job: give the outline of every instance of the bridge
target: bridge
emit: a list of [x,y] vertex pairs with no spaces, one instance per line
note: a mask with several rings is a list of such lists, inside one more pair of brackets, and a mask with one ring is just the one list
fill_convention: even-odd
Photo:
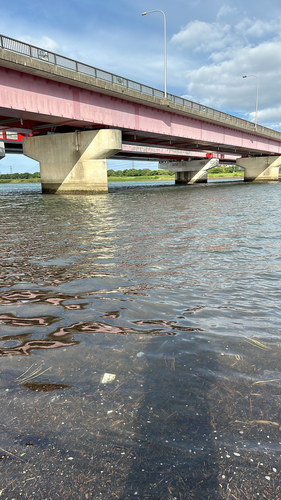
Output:
[[[239,118],[170,94],[165,99],[164,92],[22,42],[0,35],[0,132],[15,132],[25,136],[22,141],[24,154],[38,161],[40,165],[42,191],[46,193],[84,193],[107,192],[106,158],[147,158],[160,160],[160,167],[176,171],[176,183],[189,183],[206,181],[208,169],[223,161],[234,163],[244,168],[244,181],[260,181],[277,180],[281,163],[281,133]],[[3,143],[0,137],[0,158],[3,153]]]

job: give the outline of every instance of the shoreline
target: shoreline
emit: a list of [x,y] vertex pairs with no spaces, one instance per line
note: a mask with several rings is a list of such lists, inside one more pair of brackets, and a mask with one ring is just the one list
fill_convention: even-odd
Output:
[[[108,182],[131,182],[160,181],[174,181],[176,178],[169,176],[164,176],[147,176],[125,177],[108,177]],[[0,184],[9,184],[30,183],[41,183],[41,179],[37,178],[35,179],[0,179]],[[209,174],[207,178],[214,179],[222,179],[243,178],[245,173],[238,173],[230,174]]]

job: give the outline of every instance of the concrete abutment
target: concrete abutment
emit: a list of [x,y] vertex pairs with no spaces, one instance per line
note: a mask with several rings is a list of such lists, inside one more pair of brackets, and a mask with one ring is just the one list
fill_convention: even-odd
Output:
[[262,157],[254,157],[240,158],[236,160],[236,165],[244,169],[244,182],[259,182],[278,181],[279,177],[279,171],[281,164],[281,156],[266,156]]
[[25,138],[23,141],[23,151],[25,155],[35,160],[39,161],[41,178],[42,192],[48,194],[95,194],[108,192],[107,169],[106,159],[112,156],[122,149],[122,135],[120,130],[114,129],[101,129],[103,130],[85,131],[77,131],[72,133],[56,134]]

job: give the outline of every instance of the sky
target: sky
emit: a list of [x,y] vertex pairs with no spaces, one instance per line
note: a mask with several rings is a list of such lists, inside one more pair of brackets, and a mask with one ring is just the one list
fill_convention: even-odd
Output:
[[[49,0],[44,2],[15,0],[8,2],[0,1],[1,12],[0,21],[0,34],[29,43],[158,89],[164,90],[164,17],[161,11],[144,16],[140,15],[145,11],[161,10],[165,13],[167,24],[167,92],[171,93],[251,121],[255,120],[257,89],[258,83],[258,124],[281,131],[281,0]],[[7,155],[0,163],[0,173],[22,171],[39,171],[38,163],[19,155]],[[127,163],[108,160],[108,168],[132,168]],[[143,168],[145,162],[136,163],[134,168]],[[158,168],[156,163],[145,163],[150,168]],[[256,75],[245,79],[242,75]]]

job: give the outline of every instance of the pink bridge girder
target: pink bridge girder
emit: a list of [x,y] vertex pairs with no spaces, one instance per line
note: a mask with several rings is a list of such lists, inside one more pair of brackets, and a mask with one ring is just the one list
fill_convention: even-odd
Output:
[[68,130],[78,128],[117,128],[122,130],[123,142],[129,144],[152,145],[199,151],[213,151],[246,156],[250,154],[281,155],[281,141],[260,135],[252,131],[244,131],[233,127],[178,113],[167,106],[154,106],[144,102],[135,102],[131,100],[72,85],[8,68],[0,67],[0,129],[20,130],[31,133],[45,133],[50,130],[64,131],[63,126]]

